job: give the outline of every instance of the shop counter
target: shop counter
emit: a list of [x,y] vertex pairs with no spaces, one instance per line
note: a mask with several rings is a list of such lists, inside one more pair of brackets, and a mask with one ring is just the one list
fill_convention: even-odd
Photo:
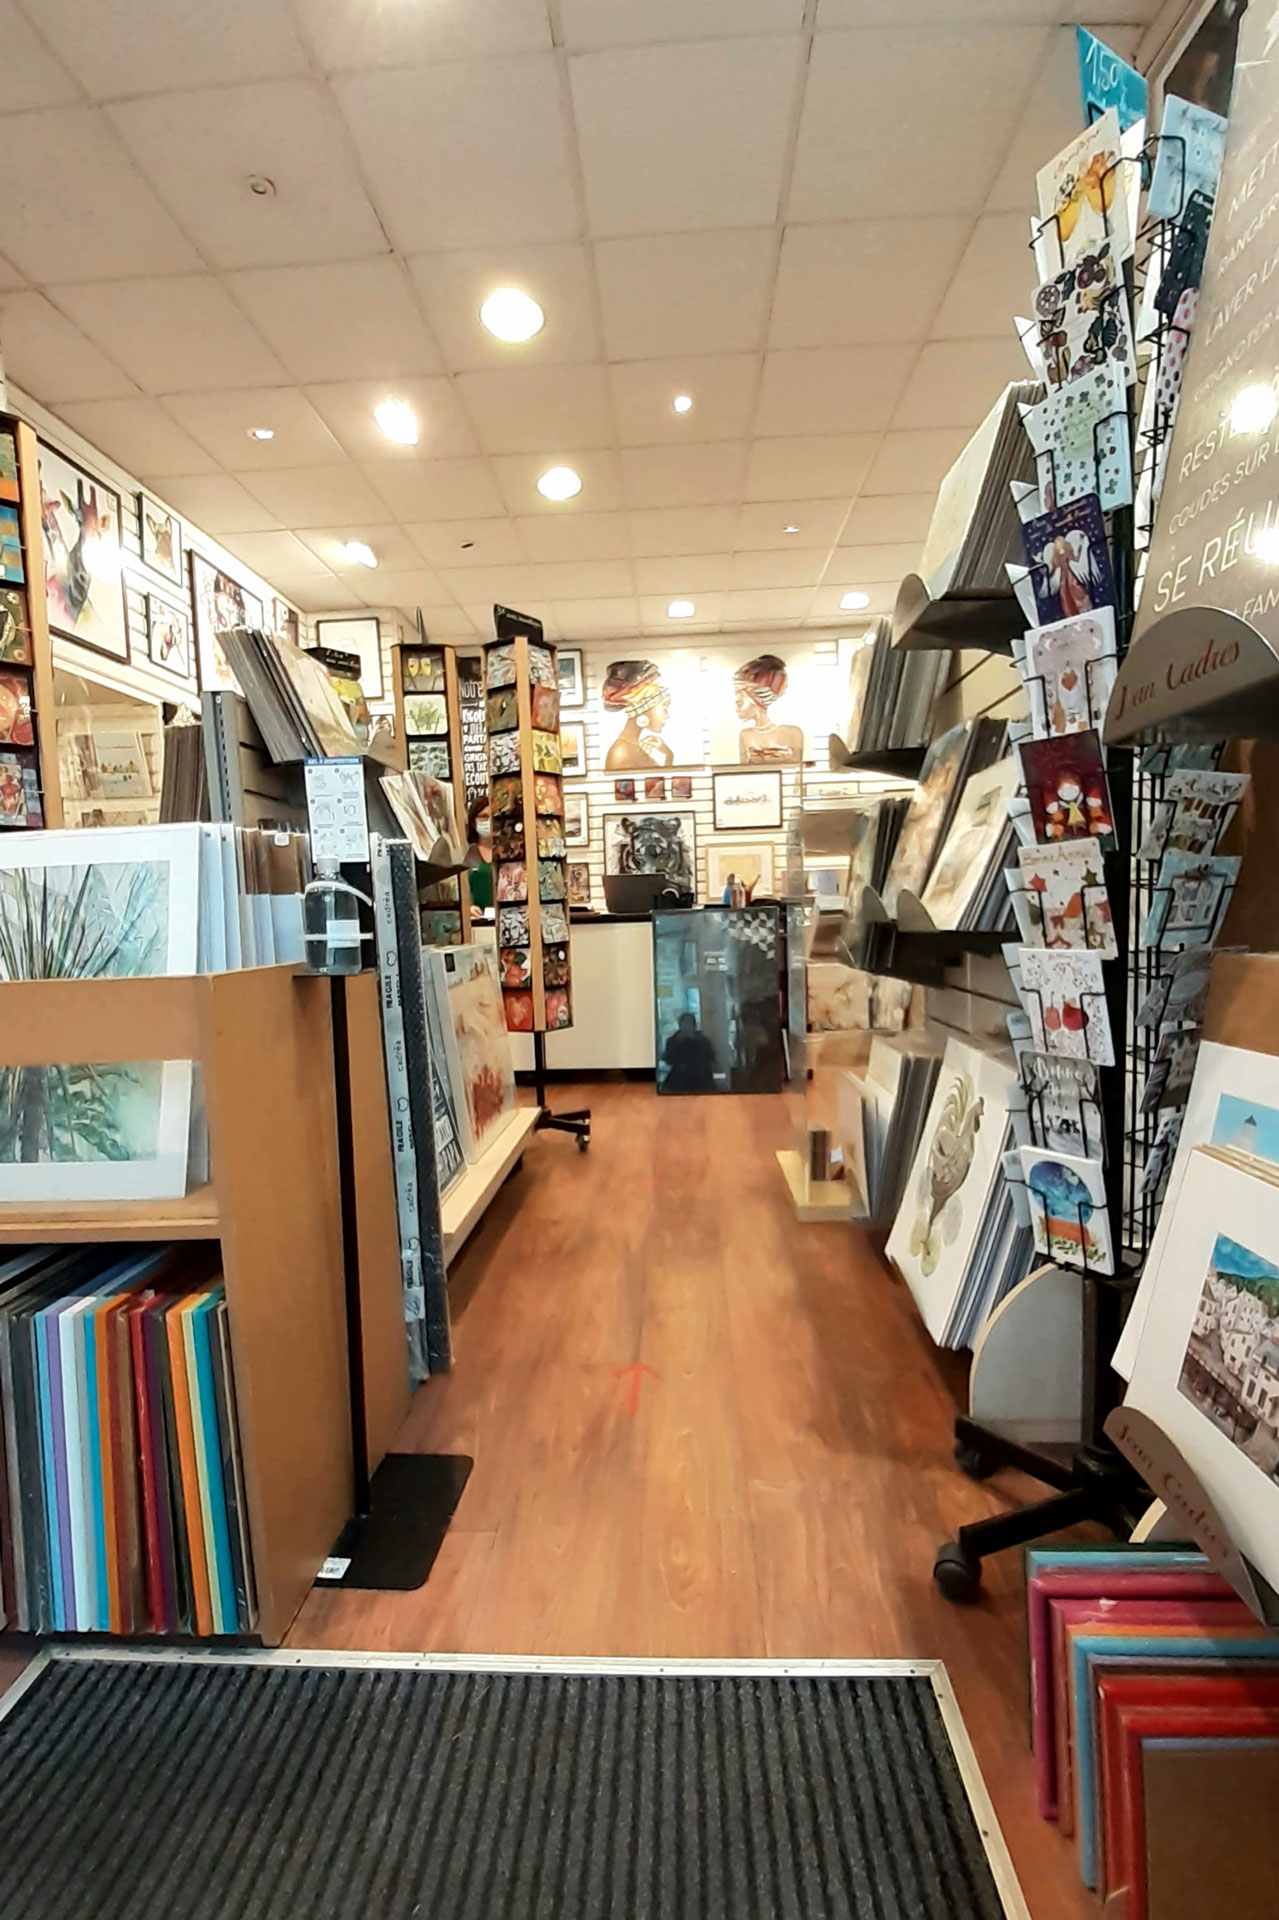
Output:
[[[655,1068],[653,938],[651,916],[596,916],[573,920],[571,929],[573,1028],[546,1035],[547,1069],[560,1072]],[[533,1072],[533,1048],[531,1036],[511,1035],[512,1057],[516,1072]],[[476,938],[493,940],[492,928],[478,927]]]

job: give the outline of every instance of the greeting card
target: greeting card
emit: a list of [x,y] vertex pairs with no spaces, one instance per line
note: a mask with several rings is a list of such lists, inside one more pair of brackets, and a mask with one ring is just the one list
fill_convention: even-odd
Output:
[[562,762],[559,738],[558,734],[534,731],[531,736],[533,767],[543,773],[556,774],[561,771]]
[[407,698],[405,702],[405,720],[406,732],[411,735],[439,735],[447,733],[448,727],[447,709],[444,696],[427,694]]
[[500,950],[499,959],[502,985],[504,989],[521,989],[531,986],[531,953],[527,947],[504,947]]
[[1018,750],[1036,839],[1040,844],[1091,838],[1106,842],[1113,837],[1113,817],[1107,779],[1098,733],[1090,730],[1019,743]]
[[552,774],[540,772],[534,774],[535,811],[540,815],[551,815],[561,818],[563,811],[563,799],[560,781]]
[[44,823],[37,767],[17,753],[0,752],[0,827],[41,828]]
[[489,689],[516,686],[515,652],[513,644],[505,642],[488,647],[486,657],[486,684]]
[[513,687],[495,690],[487,696],[487,723],[490,731],[508,731],[517,727],[519,723],[517,690]]
[[30,746],[34,745],[30,683],[26,675],[16,672],[0,672],[0,743],[16,746]]
[[506,816],[521,816],[523,808],[522,784],[518,777],[505,776],[492,781],[490,796],[490,809],[494,820]]
[[1103,1135],[1097,1067],[1088,1060],[1026,1049],[1021,1052],[1019,1067],[1031,1127],[1036,1143],[1042,1148],[1055,1153],[1077,1153],[1097,1158],[1101,1154]]
[[1033,629],[1026,635],[1025,672],[1033,735],[1038,738],[1100,729],[1115,680],[1117,660],[1114,609],[1105,607]]
[[488,745],[490,776],[495,777],[502,775],[517,775],[520,770],[520,735],[518,731],[490,734]]
[[1140,858],[1159,858],[1166,851],[1180,851],[1199,856],[1213,853],[1244,795],[1250,775],[1205,771],[1176,773],[1168,777],[1164,797],[1138,850]]
[[1137,1011],[1136,1022],[1139,1027],[1150,1030],[1166,1025],[1201,1023],[1206,1009],[1212,962],[1212,950],[1205,947],[1189,947],[1177,953],[1166,970],[1158,975]]
[[1238,876],[1240,857],[1219,855],[1203,856],[1173,850],[1163,856],[1143,934],[1145,945],[1169,948],[1211,944],[1227,900]]
[[1076,263],[1052,274],[1034,291],[1034,338],[1026,343],[1028,352],[1032,344],[1050,388],[1062,389],[1092,371],[1109,367],[1119,370],[1126,387],[1136,380],[1136,365],[1128,293],[1111,244],[1105,242],[1097,251],[1083,254]]
[[538,875],[539,897],[543,902],[564,900],[566,896],[566,875],[563,860],[538,860]]
[[560,695],[558,686],[534,684],[531,694],[531,721],[533,728],[549,732],[557,731],[559,724]]
[[1037,1148],[1024,1146],[1018,1150],[1028,1194],[1036,1249],[1057,1263],[1112,1275],[1114,1265],[1102,1161],[1076,1155],[1046,1155]]
[[1116,605],[1116,594],[1099,499],[1093,493],[1055,508],[1022,523],[1021,534],[1040,626],[1074,615]]
[[1197,1028],[1181,1031],[1166,1027],[1161,1035],[1142,1094],[1141,1111],[1147,1114],[1161,1108],[1185,1106],[1201,1041],[1201,1035]]
[[403,664],[403,679],[406,691],[413,694],[430,692],[443,693],[446,685],[444,656],[442,649],[433,649],[425,652],[405,651],[402,656]]
[[0,587],[0,664],[30,665],[32,661],[31,644],[25,596],[20,590]]
[[408,759],[410,769],[424,774],[434,780],[448,782],[451,778],[451,766],[448,740],[413,740],[408,743]]
[[497,871],[496,898],[499,902],[526,902],[528,897],[527,888],[527,872],[525,864],[521,863],[501,864]]
[[1100,954],[1076,950],[1064,951],[1024,947],[1021,956],[1022,991],[1035,1051],[1089,1059],[1100,1065],[1113,1065],[1115,1057],[1104,988],[1103,964]]
[[543,970],[544,984],[547,988],[567,986],[569,982],[570,962],[569,948],[564,945],[544,946],[543,957]]
[[563,859],[565,851],[565,841],[562,824],[558,819],[537,820],[537,847],[539,856],[548,859]]
[[1052,390],[1041,404],[1027,410],[1023,420],[1036,453],[1037,468],[1043,500],[1047,507],[1062,505],[1094,492],[1107,512],[1133,503],[1133,477],[1127,395],[1122,370],[1111,363],[1085,371],[1067,385]]
[[558,690],[559,678],[554,654],[549,648],[531,643],[528,653],[530,682],[535,686]]
[[505,1023],[509,1032],[532,1032],[534,1028],[534,1009],[532,995],[528,992],[508,992],[503,992],[503,1003]]
[[1133,250],[1128,200],[1127,163],[1123,162],[1118,114],[1112,107],[1083,131],[1037,173],[1036,182],[1040,220],[1035,252],[1044,274],[1071,265],[1109,240],[1118,260],[1127,259]]
[[504,947],[526,947],[530,941],[527,905],[500,906],[497,916],[499,944]]
[[1227,122],[1221,115],[1169,93],[1165,98],[1156,156],[1147,199],[1147,215],[1158,220],[1179,220],[1192,193],[1199,193],[1210,199],[1215,198],[1224,158]]
[[1160,1116],[1155,1135],[1143,1169],[1140,1191],[1143,1197],[1157,1197],[1169,1173],[1180,1136],[1183,1118],[1183,1109],[1166,1109]]
[[542,940],[544,944],[567,941],[569,937],[569,928],[567,908],[564,904],[545,904],[542,909],[541,917],[542,927]]
[[1012,892],[1012,901],[1022,936],[1028,945],[1055,948],[1086,948],[1099,952],[1103,958],[1115,958],[1117,950],[1099,843],[1092,837],[1052,846],[1018,849],[1021,888]]

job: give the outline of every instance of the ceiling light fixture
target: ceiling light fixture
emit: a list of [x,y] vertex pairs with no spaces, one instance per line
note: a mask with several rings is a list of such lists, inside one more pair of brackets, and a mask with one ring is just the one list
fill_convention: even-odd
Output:
[[557,466],[549,469],[540,476],[537,482],[537,489],[544,498],[554,502],[561,502],[571,499],[582,491],[582,482],[578,474],[571,468],[564,466]]
[[1239,435],[1265,432],[1274,420],[1279,404],[1273,386],[1255,382],[1240,390],[1232,402],[1229,418],[1232,432]]
[[870,605],[870,595],[860,590],[853,590],[843,594],[840,601],[840,609],[849,611],[864,609]]
[[692,409],[694,404],[691,395],[682,393],[675,396],[672,402],[673,410],[678,414],[688,414]]
[[693,617],[695,613],[695,605],[691,601],[683,600],[673,600],[668,604],[667,613],[669,619],[685,619]]
[[496,290],[483,301],[479,311],[482,324],[495,337],[505,342],[515,344],[523,343],[537,334],[544,326],[545,316],[542,307],[521,289],[504,287]]
[[419,444],[419,433],[417,418],[409,404],[399,399],[389,398],[376,405],[374,417],[385,436],[397,445],[412,446]]
[[374,569],[378,566],[377,556],[366,543],[352,539],[341,546],[340,551],[343,559],[349,564]]
[[268,442],[274,439],[274,430],[267,427],[255,427],[248,430],[248,437],[261,442]]

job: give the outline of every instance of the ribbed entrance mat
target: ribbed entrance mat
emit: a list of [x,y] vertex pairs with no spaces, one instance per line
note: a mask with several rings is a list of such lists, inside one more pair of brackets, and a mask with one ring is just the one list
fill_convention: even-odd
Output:
[[0,1718],[0,1913],[8,1920],[364,1920],[754,1920],[991,1920],[1025,1911],[1014,1887],[1002,1903],[990,1861],[1007,1864],[996,1832],[989,1858],[927,1668],[908,1673],[690,1669],[636,1672],[569,1662],[558,1672],[505,1662],[501,1670],[307,1656],[162,1658],[53,1656]]

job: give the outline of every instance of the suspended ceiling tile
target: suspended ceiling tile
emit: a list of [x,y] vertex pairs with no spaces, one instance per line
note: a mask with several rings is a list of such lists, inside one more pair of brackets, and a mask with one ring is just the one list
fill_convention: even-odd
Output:
[[901,579],[908,572],[917,571],[922,543],[917,542],[847,545],[839,547],[831,558],[831,568],[843,574],[851,574],[856,585],[865,580]]
[[[1035,177],[1039,169],[1079,133],[1081,116],[1080,80],[1075,26],[1058,26],[1048,37],[1032,90],[1019,117],[1016,132],[986,199],[987,210],[1033,212],[1036,206]],[[1124,58],[1130,58],[1142,33],[1140,26],[1108,26],[1103,34],[1107,44]],[[1131,22],[1139,17],[1152,0],[1136,0],[1124,6],[1125,18]],[[1088,21],[1094,25],[1104,17],[1092,6],[1088,8]]]
[[803,499],[850,498],[860,488],[882,438],[878,432],[845,434],[787,435],[752,443],[744,494],[747,501],[792,503]]
[[937,487],[969,439],[969,430],[952,428],[938,431],[890,432],[885,436],[867,472],[861,490],[862,496],[924,491],[935,496]]
[[612,361],[691,355],[756,351],[763,343],[777,244],[774,230],[759,228],[606,240],[595,243],[594,252],[607,352]]
[[[454,371],[543,363],[584,363],[600,358],[600,345],[595,317],[589,253],[585,245],[571,243],[551,246],[490,248],[480,251],[416,255],[408,263],[435,337],[439,340],[446,366]],[[480,323],[480,307],[489,294],[500,288],[517,288],[540,304],[546,317],[542,329],[526,342],[511,344],[498,340]]]
[[[172,395],[163,401],[164,408],[228,471],[344,464],[345,454],[317,412],[297,389],[284,387],[211,394]],[[254,437],[253,428],[273,430],[274,438],[265,442]]]
[[[395,526],[342,523],[316,528],[298,528],[297,537],[312,554],[339,577],[352,580],[360,592],[391,575],[413,572],[423,574],[422,557],[406,530]],[[364,543],[374,554],[379,565],[372,569],[348,558],[343,550],[350,541]],[[447,597],[440,592],[431,596],[438,601]]]
[[923,540],[930,523],[935,500],[934,492],[917,492],[909,494],[871,496],[857,500],[852,507],[840,538],[844,545],[862,545]]
[[938,339],[991,337],[1010,328],[1012,315],[1028,313],[1037,275],[1030,247],[1027,221],[1022,214],[990,214],[981,216],[972,232],[958,268],[929,330]]
[[982,421],[1009,381],[1026,377],[1028,371],[1025,355],[1012,327],[995,339],[930,342],[924,347],[893,418],[894,427],[904,429],[975,427]]
[[1025,101],[1047,35],[1040,26],[930,26],[924,43],[918,30],[900,26],[819,34],[814,42],[787,213],[790,222],[875,216],[976,213],[982,206]]
[[163,482],[162,493],[165,502],[196,525],[216,537],[232,533],[270,531],[279,529],[279,521],[236,480],[225,474],[172,476]]
[[814,348],[771,352],[766,355],[755,428],[760,437],[864,432],[888,427],[918,352],[914,342],[842,348]]
[[787,144],[800,72],[801,41],[792,36],[635,48],[572,57],[569,67],[590,228],[597,236],[773,224],[777,220]]
[[462,515],[486,518],[500,516],[505,508],[489,463],[479,459],[425,459],[408,462],[388,459],[362,463],[360,470],[398,521],[407,522],[450,519]]
[[789,546],[780,549],[739,552],[733,556],[730,585],[735,589],[804,588],[810,593],[821,580],[829,554],[829,547],[814,549]]
[[[348,453],[358,461],[398,460],[404,462],[460,458],[479,452],[475,433],[455,390],[444,377],[428,379],[404,379],[309,385],[306,389],[307,398]],[[417,447],[399,447],[387,439],[373,412],[379,403],[390,396],[403,401],[412,408],[418,422],[419,440]]]
[[633,0],[559,0],[564,44],[572,51],[628,44],[798,32],[804,19],[804,0],[700,0],[693,6],[686,0],[644,0],[640,6]]
[[483,452],[494,454],[534,454],[561,440],[586,449],[607,447],[613,443],[614,433],[604,372],[598,365],[493,368],[456,375],[456,391],[474,423]]
[[737,515],[736,505],[725,505],[682,509],[666,507],[631,512],[627,515],[632,552],[638,557],[660,557],[719,552],[727,555],[732,551]]
[[[839,572],[837,555],[822,584],[813,595],[807,618],[812,622],[822,624],[842,623],[853,631],[863,631],[863,623],[872,621],[878,616],[892,614],[900,584],[900,577],[887,581],[874,582],[852,577],[847,571]],[[870,595],[870,606],[851,612],[840,609],[841,596],[852,588]]]
[[510,518],[477,518],[459,521],[438,521],[411,524],[405,530],[418,551],[419,557],[433,567],[487,567],[522,563],[534,556],[529,552],[517,526]]
[[[829,500],[792,500],[787,502],[749,503],[740,509],[733,544],[739,551],[763,551],[775,549],[830,547],[836,542],[847,516],[849,503],[846,496]],[[787,533],[789,527],[798,528],[796,533]]]
[[628,559],[631,553],[628,518],[626,513],[581,511],[570,515],[522,515],[514,522],[528,558],[535,562]]
[[0,119],[0,247],[29,279],[38,282],[105,279],[109,276],[189,271],[201,265],[197,254],[131,162],[106,122],[90,109],[71,108]]
[[171,278],[154,278],[52,287],[49,296],[146,391],[165,394],[287,385],[285,370],[217,280],[204,274]]
[[306,55],[292,27],[288,0],[134,0],[128,5],[83,4],[83,0],[37,0],[40,30],[94,99],[102,100],[190,88],[195,83],[212,86],[299,74],[307,70]]
[[281,530],[277,532],[240,533],[226,536],[222,544],[267,582],[325,580],[332,584],[334,575],[293,533]]
[[432,0],[430,5],[385,4],[371,6],[367,0],[296,0],[295,11],[301,33],[328,72],[374,67],[411,66],[488,54],[507,54],[544,49],[552,45],[545,0]]
[[441,358],[417,307],[402,265],[386,257],[340,263],[252,270],[227,275],[225,285],[293,376],[303,382],[390,378],[437,372]]
[[640,594],[647,596],[665,595],[669,599],[694,598],[699,594],[724,591],[730,586],[733,563],[732,556],[725,552],[637,559],[634,564],[636,586]]
[[[427,637],[432,640],[451,638],[468,639],[477,638],[476,625],[467,612],[461,607],[423,609]],[[490,613],[487,623],[487,630],[491,633],[492,621]]]
[[344,584],[359,596],[366,606],[394,605],[411,609],[443,606],[447,601],[447,596],[437,579],[429,570],[417,566],[400,570],[379,569],[375,572],[367,570],[343,571],[340,576]]
[[[580,512],[610,512],[623,506],[619,456],[611,450],[577,449],[557,441],[549,443],[544,453],[501,455],[490,461],[508,511],[516,515],[570,517]],[[537,490],[537,479],[552,466],[565,465],[577,473],[583,484],[581,493],[565,503],[546,500]]]
[[[329,92],[315,81],[298,79],[157,96],[108,107],[105,112],[144,175],[210,264],[223,269],[349,259],[386,251],[388,243],[357,173],[340,116]],[[273,184],[274,194],[257,195],[248,183],[257,176]]]
[[667,610],[669,596],[640,596],[639,604],[641,623],[646,634],[664,636],[677,646],[682,637],[697,632],[711,631],[718,628],[723,618],[726,595],[717,591],[693,596],[695,612],[691,618],[671,619]]
[[377,209],[395,245],[406,253],[558,241],[577,238],[580,226],[570,160],[570,148],[555,56],[539,54],[338,78],[335,90],[359,152]]
[[632,563],[628,560],[564,562],[532,565],[527,570],[533,596],[559,602],[580,599],[586,600],[624,597],[634,593],[635,585]]
[[[666,444],[676,446],[705,441],[743,438],[749,433],[760,375],[760,357],[753,355],[688,356],[676,359],[635,362],[610,367],[609,375],[620,442],[631,445]],[[686,395],[694,401],[691,411],[681,414],[673,409],[675,395]]]
[[42,295],[30,290],[7,293],[0,301],[0,345],[6,375],[30,395],[50,406],[66,401],[124,397],[138,392],[133,382]]
[[769,331],[769,346],[776,348],[849,345],[924,338],[961,255],[970,224],[959,216],[861,220],[787,228],[784,237]]
[[670,505],[705,506],[740,500],[746,453],[746,443],[729,441],[678,447],[623,447],[621,461],[625,504],[634,508],[657,508]]
[[32,26],[11,0],[0,0],[0,45],[3,49],[3,59],[0,63],[0,113],[6,114],[68,104],[82,99],[80,89],[70,75],[58,62]]
[[61,404],[56,411],[94,446],[145,481],[171,474],[201,474],[215,471],[215,461],[150,398],[107,399]]
[[559,631],[565,640],[627,638],[637,633],[640,625],[639,603],[634,596],[612,598],[576,600],[556,604],[554,610]]
[[240,473],[240,477],[251,492],[287,525],[297,527],[324,526],[344,518],[374,526],[388,524],[393,515],[360,471],[351,465]]
[[306,577],[290,584],[288,590],[289,596],[302,612],[313,615],[360,611],[364,604],[353,589],[326,573],[321,575]]
[[26,287],[25,277],[11,263],[0,256],[0,292],[6,292]]
[[723,619],[737,623],[749,621],[764,624],[779,620],[802,620],[808,612],[813,592],[812,587],[794,588],[754,589],[733,591],[724,596]]
[[[957,25],[988,23],[1022,25],[1037,23],[1047,25],[1059,19],[1065,10],[1059,0],[817,0],[816,24],[819,30],[881,26],[929,27],[940,24]],[[1129,18],[1140,4],[1159,4],[1159,0],[1112,0],[1125,8]],[[1107,0],[1088,0],[1089,19],[1097,17],[1096,6],[1107,4]]]

